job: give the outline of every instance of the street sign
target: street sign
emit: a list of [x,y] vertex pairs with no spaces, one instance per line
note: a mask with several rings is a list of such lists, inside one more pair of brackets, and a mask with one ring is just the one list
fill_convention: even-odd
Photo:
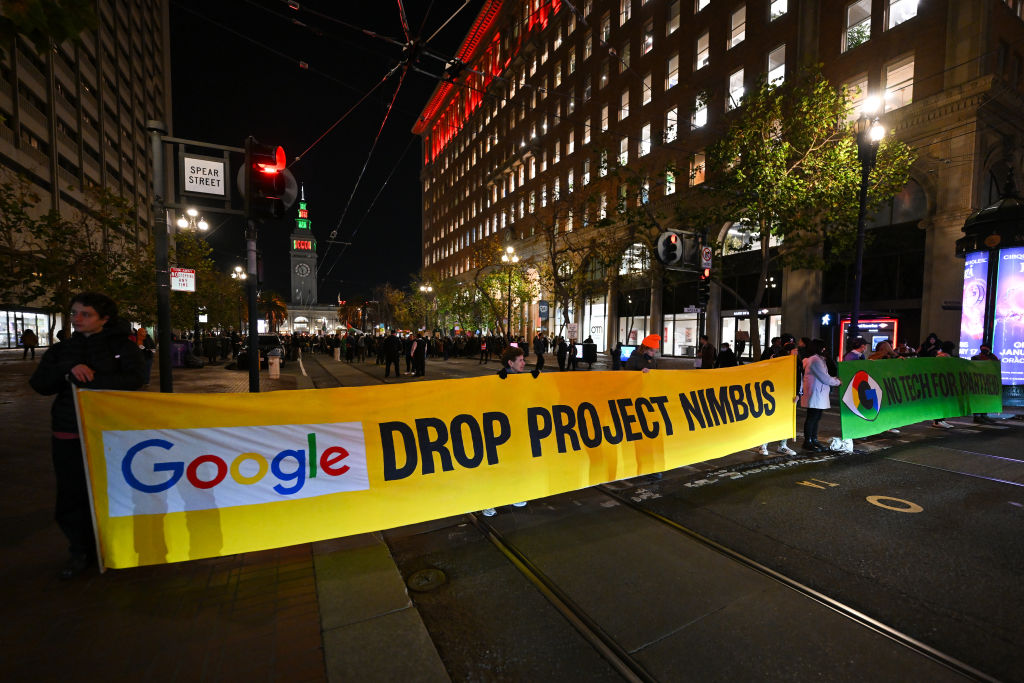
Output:
[[578,339],[578,323],[569,323],[567,326],[567,337],[570,339]]
[[196,271],[193,269],[189,269],[170,267],[170,282],[172,291],[177,291],[196,292]]
[[712,268],[712,251],[711,247],[703,247],[701,250],[701,268]]
[[695,313],[699,313],[704,309],[700,308],[702,307],[690,306],[685,307],[683,312],[690,314]]
[[183,155],[182,164],[183,192],[188,193],[210,195],[214,195],[218,197],[226,197],[227,188],[224,182],[227,176],[224,159],[194,155]]

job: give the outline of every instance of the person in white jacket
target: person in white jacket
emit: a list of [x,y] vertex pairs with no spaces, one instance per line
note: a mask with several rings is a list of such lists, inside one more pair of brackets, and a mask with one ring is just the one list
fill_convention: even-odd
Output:
[[829,449],[818,441],[818,428],[823,411],[830,407],[830,395],[831,387],[840,385],[840,380],[829,375],[823,355],[825,351],[825,343],[820,339],[812,339],[809,348],[809,355],[803,360],[803,394],[801,398],[801,406],[807,409],[804,427],[804,441],[801,448],[808,451],[823,452]]

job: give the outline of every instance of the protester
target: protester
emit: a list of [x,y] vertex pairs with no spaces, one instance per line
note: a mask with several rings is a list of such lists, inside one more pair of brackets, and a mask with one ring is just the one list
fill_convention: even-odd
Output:
[[[798,351],[793,335],[785,333],[778,340],[780,345],[775,349],[775,343],[776,339],[772,339],[772,355],[768,358],[780,357],[791,355],[798,356]],[[782,439],[777,448],[777,453],[781,455],[792,456],[797,455],[796,451],[788,446],[788,439]],[[794,402],[798,400],[802,392],[800,364],[802,360],[798,357],[796,363],[798,367],[797,374],[797,391],[794,397]],[[758,453],[764,457],[769,455],[769,443],[765,443],[760,446]]]
[[656,363],[654,358],[661,344],[661,336],[653,334],[644,338],[640,346],[635,349],[625,363],[625,370],[640,371],[646,373],[651,369],[656,368]]
[[543,332],[538,332],[535,336],[532,343],[534,353],[536,357],[536,367],[538,370],[542,370],[544,365],[544,355],[547,351],[547,339]]
[[699,367],[699,369],[714,369],[717,358],[717,354],[714,346],[710,343],[707,335],[702,335],[699,337],[698,358],[700,365],[694,367]]
[[[933,333],[926,341],[926,345],[933,337],[939,344],[939,349],[933,353],[934,357],[954,357],[955,344],[951,341],[944,341],[938,342],[937,337]],[[937,419],[932,421],[932,426],[937,428],[946,429],[950,429],[955,428],[955,425],[943,419]],[[924,356],[923,352],[918,355]]]
[[715,367],[721,368],[737,366],[737,358],[734,352],[732,351],[728,342],[723,342],[721,345],[721,349],[718,354],[717,360],[715,363]]
[[876,346],[875,351],[867,358],[871,360],[895,359],[901,357],[893,349],[892,344],[888,341],[881,341]]
[[397,335],[396,330],[392,330],[383,343],[383,350],[385,362],[385,378],[389,378],[392,365],[394,368],[396,378],[401,376],[400,369],[400,356],[402,352],[402,341]]
[[82,449],[74,403],[73,386],[95,389],[134,390],[143,386],[145,369],[141,351],[129,338],[131,329],[128,323],[118,318],[116,303],[106,295],[88,292],[79,294],[72,299],[70,314],[74,332],[69,339],[53,346],[45,353],[30,380],[31,387],[42,395],[56,395],[51,412],[52,452],[57,488],[55,518],[69,542],[70,559],[58,575],[62,579],[70,579],[80,574],[96,561],[96,549]]
[[22,334],[21,342],[24,348],[23,355],[23,360],[25,360],[31,352],[31,359],[35,360],[35,350],[38,345],[38,337],[33,329],[26,329]]
[[818,428],[823,411],[830,408],[830,395],[831,387],[840,385],[840,380],[829,375],[824,359],[825,343],[819,339],[812,339],[809,348],[809,355],[804,360],[804,373],[803,394],[801,398],[801,406],[808,409],[804,425],[804,441],[801,448],[808,451],[823,452],[829,450],[818,441]]
[[568,351],[569,347],[564,337],[559,336],[557,339],[556,354],[557,363],[560,371],[565,371],[567,362]]
[[928,335],[925,340],[920,346],[917,352],[918,357],[936,357],[941,350],[942,344],[936,333],[933,332]]
[[140,327],[135,336],[135,341],[143,356],[145,371],[145,380],[144,384],[149,386],[151,378],[151,372],[153,364],[156,346],[154,340],[148,333],[146,327]]
[[[521,374],[525,372],[526,359],[523,348],[513,347],[509,346],[503,352],[501,358],[501,363],[502,367],[498,370],[497,374],[503,379],[512,374]],[[490,517],[496,514],[496,508],[488,508],[481,511],[484,516]],[[513,503],[513,507],[522,507],[526,506],[527,502],[523,501],[521,502]],[[539,370],[535,369],[532,374],[536,377],[539,373]]]
[[863,338],[857,337],[849,340],[849,351],[844,355],[843,360],[846,361],[852,361],[863,360],[866,358],[865,353],[867,342]]

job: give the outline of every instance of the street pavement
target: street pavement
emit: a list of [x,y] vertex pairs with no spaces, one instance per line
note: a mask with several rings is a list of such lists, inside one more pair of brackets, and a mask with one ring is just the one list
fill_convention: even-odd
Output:
[[[65,540],[53,521],[54,480],[49,455],[49,408],[53,398],[36,395],[26,383],[36,364],[15,351],[0,350],[0,425],[9,439],[0,462],[7,492],[0,503],[0,537],[6,557],[0,575],[8,589],[0,634],[6,680],[124,680],[451,681],[406,587],[381,532],[219,558],[124,570],[94,571],[69,582],[55,576],[66,559]],[[382,369],[371,362],[350,364],[322,356],[288,364],[278,380],[261,373],[261,391],[280,391],[332,386],[357,386],[384,382]],[[176,369],[172,375],[175,392],[247,392],[249,374],[222,363],[199,369]],[[495,373],[497,362],[481,366],[475,359],[428,360],[427,378],[391,377],[388,384]],[[694,476],[759,460],[752,450],[696,466]],[[692,367],[692,361],[661,358],[660,367]],[[159,391],[157,370],[148,391]],[[593,369],[607,369],[606,356]]]

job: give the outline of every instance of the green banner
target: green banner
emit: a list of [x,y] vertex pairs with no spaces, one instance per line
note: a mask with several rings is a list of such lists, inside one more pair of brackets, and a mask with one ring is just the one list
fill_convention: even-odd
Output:
[[842,362],[838,363],[841,426],[843,438],[859,438],[921,421],[1002,411],[1002,388],[999,362],[973,361],[944,357]]

